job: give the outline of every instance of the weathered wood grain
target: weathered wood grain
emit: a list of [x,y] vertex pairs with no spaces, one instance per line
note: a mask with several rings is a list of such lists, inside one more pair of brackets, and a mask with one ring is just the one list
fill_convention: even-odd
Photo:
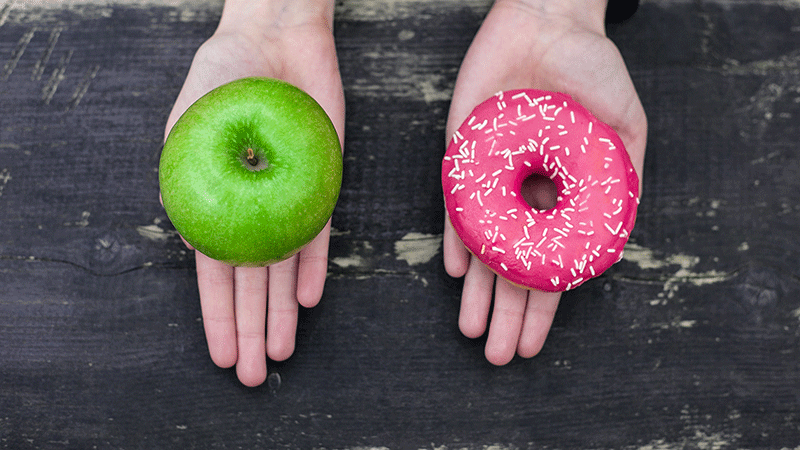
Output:
[[482,339],[466,340],[456,329],[460,282],[445,275],[441,261],[442,206],[439,177],[447,108],[460,61],[491,2],[352,0],[338,5],[335,30],[348,108],[345,180],[334,219],[329,278],[321,305],[302,312],[296,354],[284,363],[271,363],[269,382],[257,389],[241,387],[232,371],[215,368],[206,354],[191,255],[186,253],[158,203],[156,171],[164,123],[196,48],[213,32],[222,2],[162,2],[56,2],[43,8],[9,2],[0,5],[0,448],[314,448],[465,449],[567,448],[664,449],[793,448],[800,443],[800,132],[800,10],[793,1],[643,1],[633,19],[608,29],[626,59],[651,123],[642,204],[626,258],[603,276],[565,295],[545,349],[539,356],[497,369],[483,360]]

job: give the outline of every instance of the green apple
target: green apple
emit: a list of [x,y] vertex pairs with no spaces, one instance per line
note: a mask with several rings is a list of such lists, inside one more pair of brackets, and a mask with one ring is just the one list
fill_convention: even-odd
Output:
[[309,95],[291,84],[270,78],[243,78],[216,88],[198,100],[179,118],[166,139],[159,164],[159,183],[164,207],[175,228],[188,243],[207,256],[234,266],[265,266],[292,256],[319,234],[331,217],[340,192],[342,176],[342,153],[337,133],[330,119],[319,104]]

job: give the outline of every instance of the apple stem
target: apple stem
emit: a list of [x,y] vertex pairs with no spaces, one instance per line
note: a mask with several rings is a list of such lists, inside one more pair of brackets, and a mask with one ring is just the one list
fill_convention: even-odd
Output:
[[258,165],[259,161],[257,157],[256,157],[252,148],[248,148],[247,151],[247,161],[250,165],[254,167]]

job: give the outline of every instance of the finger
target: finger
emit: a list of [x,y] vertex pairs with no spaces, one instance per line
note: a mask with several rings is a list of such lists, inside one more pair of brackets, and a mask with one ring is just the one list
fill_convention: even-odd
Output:
[[179,234],[179,236],[186,247],[190,250],[195,250],[195,248],[184,239],[182,235]]
[[528,294],[527,304],[524,316],[520,338],[517,348],[517,353],[524,358],[529,358],[534,356],[539,353],[543,346],[550,329],[561,297],[561,293],[546,292],[535,290],[530,290]]
[[248,386],[257,386],[265,380],[267,374],[265,344],[265,321],[266,313],[268,273],[266,268],[237,267],[234,272],[235,296],[235,311],[239,356],[236,367],[238,376],[241,382]]
[[504,365],[512,360],[516,352],[520,336],[527,299],[527,291],[521,287],[515,286],[503,279],[498,277],[495,289],[495,304],[492,315],[485,351],[485,355],[488,361],[496,365]]
[[448,215],[446,215],[443,237],[443,257],[445,269],[448,274],[455,278],[459,278],[465,275],[470,264],[470,253],[463,244],[453,228]]
[[330,237],[331,223],[329,219],[328,223],[316,238],[305,248],[299,253],[297,284],[297,301],[306,308],[310,308],[316,306],[321,299],[324,287],[328,264],[328,252]]
[[214,363],[221,367],[226,368],[236,364],[237,358],[236,324],[234,312],[233,268],[225,264],[208,257],[199,252],[195,252],[196,258],[197,277],[204,327],[210,355]]
[[485,331],[491,304],[492,292],[495,280],[495,274],[482,263],[473,257],[470,262],[465,278],[462,295],[459,317],[459,328],[466,337],[476,338],[482,335]]
[[269,284],[269,300],[267,318],[267,336],[266,343],[268,356],[274,361],[282,361],[288,358],[294,351],[298,312],[298,302],[296,297],[297,285],[297,276],[298,255],[287,260],[269,266],[270,277]]

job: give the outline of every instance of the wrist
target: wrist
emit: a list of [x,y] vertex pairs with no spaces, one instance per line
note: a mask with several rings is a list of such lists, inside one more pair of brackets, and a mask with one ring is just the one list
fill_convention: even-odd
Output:
[[277,29],[289,28],[308,25],[321,25],[333,30],[334,0],[225,0],[222,15],[217,29],[217,33],[241,33],[254,37],[258,37]]
[[537,17],[544,20],[565,20],[578,23],[605,35],[605,17],[608,0],[496,0],[496,4],[505,4],[526,10]]

